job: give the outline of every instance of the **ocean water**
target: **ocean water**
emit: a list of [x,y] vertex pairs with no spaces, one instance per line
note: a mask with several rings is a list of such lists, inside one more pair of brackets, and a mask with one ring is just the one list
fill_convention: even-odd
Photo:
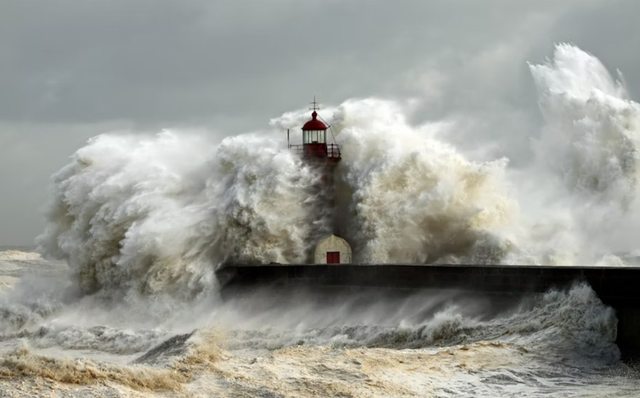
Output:
[[[405,298],[359,294],[319,301],[309,294],[292,298],[266,292],[222,302],[214,270],[226,261],[295,263],[303,261],[316,236],[329,230],[330,221],[321,210],[310,224],[311,211],[322,209],[322,198],[309,194],[320,176],[287,149],[282,130],[302,124],[308,112],[293,111],[271,121],[269,130],[214,140],[206,135],[167,130],[153,136],[117,133],[98,135],[72,156],[70,163],[55,174],[45,230],[37,239],[38,251],[0,251],[0,396],[49,396],[412,397],[640,397],[639,373],[622,362],[615,341],[617,322],[614,310],[603,305],[590,287],[582,284],[498,306],[490,298],[453,291],[424,291]],[[574,46],[561,44],[547,63],[529,66],[537,89],[543,128],[531,144],[532,159],[525,167],[512,167],[508,158],[473,160],[450,141],[456,122],[434,121],[417,125],[410,123],[414,103],[377,99],[349,100],[334,108],[324,109],[344,157],[336,171],[342,234],[353,246],[355,262],[475,263],[581,265],[636,265],[640,207],[638,200],[640,105],[629,97],[620,78],[613,78],[598,59]]]
[[5,282],[0,301],[0,396],[72,396],[149,397],[156,396],[301,397],[336,396],[369,397],[640,397],[640,374],[619,360],[620,354],[615,342],[617,320],[613,310],[603,305],[588,285],[577,285],[565,291],[553,291],[494,309],[490,300],[460,292],[425,291],[403,298],[380,295],[356,295],[320,301],[304,296],[292,301],[266,293],[223,302],[213,295],[206,300],[189,302],[145,297],[121,299],[107,296],[78,296],[68,293],[73,284],[66,263],[44,261],[36,253],[0,252],[0,276]]

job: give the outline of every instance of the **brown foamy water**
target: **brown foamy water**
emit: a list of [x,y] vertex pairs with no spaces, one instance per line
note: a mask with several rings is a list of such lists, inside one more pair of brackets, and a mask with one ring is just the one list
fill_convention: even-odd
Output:
[[69,283],[65,267],[59,263],[50,263],[33,254],[4,253],[0,276],[12,275],[12,284],[0,294],[0,391],[7,396],[207,397],[212,396],[283,397],[475,397],[515,396],[540,397],[603,396],[638,397],[638,375],[619,361],[615,339],[615,318],[586,285],[567,292],[550,292],[532,305],[518,307],[492,320],[481,320],[461,307],[443,305],[456,297],[416,296],[409,301],[363,304],[361,300],[325,308],[314,302],[272,303],[262,296],[261,307],[251,300],[225,304],[204,302],[175,307],[151,297],[119,305],[110,297],[70,299],[58,291]]

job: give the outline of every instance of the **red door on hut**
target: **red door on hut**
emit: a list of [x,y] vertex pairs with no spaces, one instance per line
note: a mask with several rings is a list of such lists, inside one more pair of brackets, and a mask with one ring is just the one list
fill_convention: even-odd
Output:
[[327,252],[326,255],[327,259],[326,263],[329,264],[339,264],[340,262],[340,252]]

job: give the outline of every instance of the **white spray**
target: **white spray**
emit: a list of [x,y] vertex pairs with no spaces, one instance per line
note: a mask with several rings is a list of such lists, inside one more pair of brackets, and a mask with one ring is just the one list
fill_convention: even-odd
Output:
[[81,289],[87,291],[121,289],[146,294],[161,292],[190,296],[212,289],[215,285],[214,270],[219,263],[229,260],[249,262],[302,262],[307,245],[305,214],[299,204],[306,200],[305,189],[314,183],[315,176],[279,142],[250,135],[227,138],[217,145],[201,136],[164,131],[155,137],[100,135],[75,154],[71,163],[54,176],[56,198],[48,217],[48,228],[38,241],[46,253],[66,260],[77,275]]
[[[468,160],[446,141],[447,132],[456,124],[430,123],[413,127],[407,120],[411,109],[397,102],[372,99],[347,101],[328,115],[344,158],[336,171],[340,189],[338,203],[343,204],[343,234],[354,247],[354,260],[360,262],[456,262],[546,264],[622,263],[613,251],[634,249],[633,241],[613,240],[610,229],[620,220],[628,230],[637,219],[638,131],[640,120],[639,104],[629,100],[621,84],[614,81],[597,59],[572,46],[559,45],[552,63],[530,67],[538,88],[545,127],[535,146],[536,161],[513,180],[507,158],[481,163]],[[190,298],[215,287],[214,268],[225,261],[294,263],[304,261],[310,247],[316,244],[311,237],[309,188],[318,181],[318,175],[286,149],[284,134],[250,134],[227,138],[218,144],[201,135],[165,131],[154,137],[130,135],[101,135],[74,154],[71,163],[54,176],[55,201],[47,216],[47,230],[38,240],[43,252],[68,261],[84,291],[121,289],[147,295],[163,293]],[[272,122],[278,127],[300,125],[307,112],[291,112]],[[526,180],[548,180],[534,189],[545,194],[529,195]]]
[[[629,99],[620,75],[615,81],[598,59],[571,45],[557,45],[553,60],[544,65],[534,65],[530,67],[538,91],[540,108],[545,124],[540,139],[534,143],[537,159],[538,172],[546,170],[550,172],[550,183],[540,189],[552,191],[548,185],[559,184],[555,199],[562,204],[562,209],[570,215],[570,223],[579,244],[575,249],[592,254],[591,258],[582,256],[584,262],[594,261],[595,253],[631,252],[637,248],[637,242],[629,237],[637,235],[640,218],[638,198],[640,163],[640,105]],[[608,263],[615,262],[614,258],[608,255]]]

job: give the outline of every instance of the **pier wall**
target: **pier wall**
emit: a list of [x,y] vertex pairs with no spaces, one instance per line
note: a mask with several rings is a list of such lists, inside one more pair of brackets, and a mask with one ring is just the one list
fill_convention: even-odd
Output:
[[295,287],[330,289],[369,288],[398,290],[447,289],[486,293],[491,295],[519,297],[534,293],[543,293],[553,288],[564,289],[577,282],[586,282],[592,287],[604,304],[615,308],[618,321],[617,343],[625,360],[640,361],[640,267],[519,266],[467,265],[429,265],[395,264],[367,265],[344,264],[336,265],[291,265],[271,264],[267,265],[240,265],[226,266],[217,271],[218,278],[222,285],[222,297],[238,294],[249,289],[267,286],[289,289]]

